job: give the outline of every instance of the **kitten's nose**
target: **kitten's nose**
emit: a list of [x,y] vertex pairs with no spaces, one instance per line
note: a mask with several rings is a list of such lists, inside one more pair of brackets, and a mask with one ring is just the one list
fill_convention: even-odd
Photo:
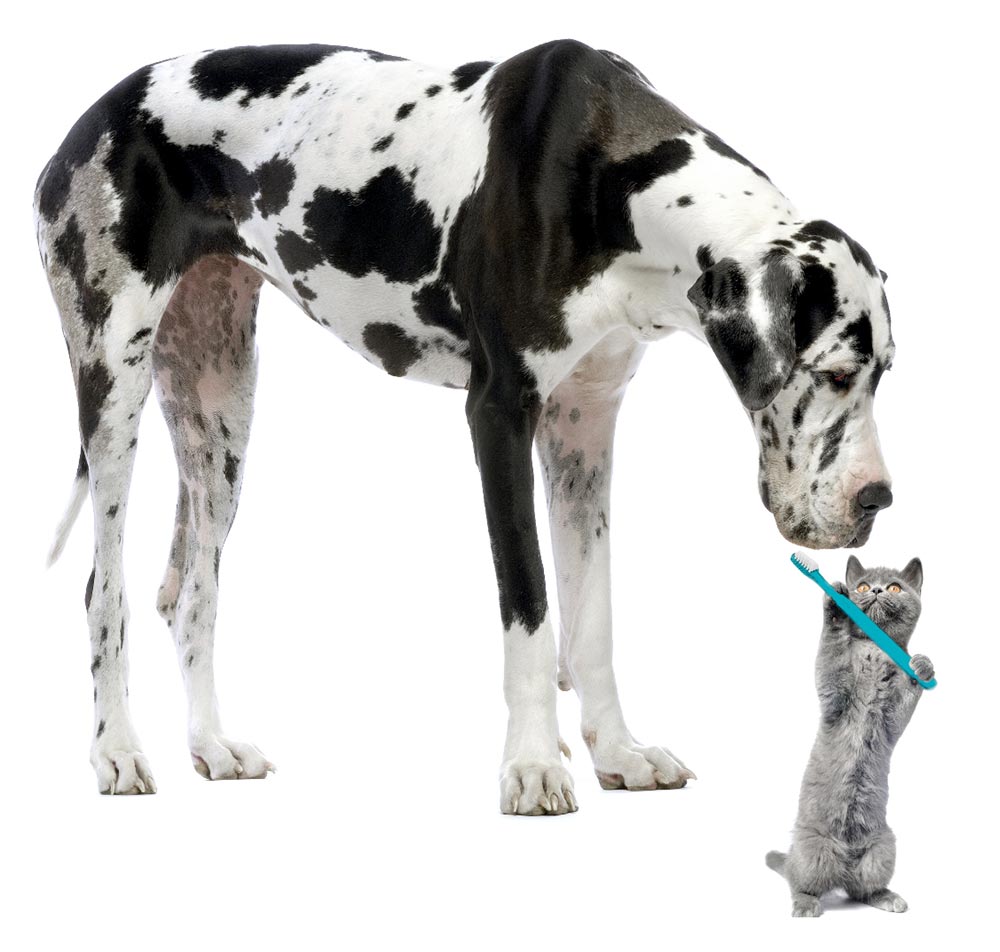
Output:
[[867,484],[858,492],[857,501],[865,515],[874,515],[881,510],[887,508],[892,504],[893,498],[891,490],[888,483],[881,481]]
[[880,594],[883,590],[879,587],[876,586],[871,589],[872,594],[875,595]]

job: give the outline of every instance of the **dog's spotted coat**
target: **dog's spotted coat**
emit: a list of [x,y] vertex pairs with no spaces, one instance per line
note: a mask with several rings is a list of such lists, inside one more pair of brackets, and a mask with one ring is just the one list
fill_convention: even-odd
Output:
[[[189,700],[189,744],[196,768],[211,779],[264,776],[271,766],[259,751],[224,734],[214,692],[212,649],[221,550],[236,510],[252,412],[256,370],[255,313],[262,280],[275,284],[314,320],[389,374],[468,390],[467,414],[481,476],[500,594],[509,724],[501,772],[501,809],[512,814],[562,813],[576,809],[571,778],[560,762],[555,683],[581,695],[584,736],[603,786],[637,789],[682,786],[693,774],[668,749],[638,744],[624,724],[611,665],[609,542],[612,437],[619,404],[647,343],[682,328],[709,342],[750,415],[760,446],[760,495],[788,539],[813,546],[860,545],[891,496],[872,417],[872,395],[893,351],[882,281],[867,252],[834,225],[801,217],[763,172],[664,100],[626,60],[572,41],[556,41],[495,64],[477,61],[447,72],[370,51],[328,46],[237,48],[168,60],[140,70],[111,90],[80,119],[41,175],[35,197],[38,241],[62,322],[78,393],[82,453],[74,497],[52,553],[56,557],[89,488],[95,515],[95,566],[86,589],[96,710],[92,759],[102,793],[153,792],[155,785],[127,711],[127,609],[122,580],[122,534],[140,412],[153,382],[172,434],[180,476],[175,533],[158,605],[172,630]],[[532,505],[532,441],[541,456],[550,508],[562,625],[558,665]]]

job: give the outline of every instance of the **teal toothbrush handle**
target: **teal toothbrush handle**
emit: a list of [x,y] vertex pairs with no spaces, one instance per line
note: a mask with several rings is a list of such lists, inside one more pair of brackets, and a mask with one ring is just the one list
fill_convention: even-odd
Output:
[[816,583],[861,630],[902,670],[923,688],[929,690],[937,686],[937,679],[923,680],[912,669],[910,655],[894,641],[854,603],[831,586],[818,570],[808,571],[792,558],[792,562],[805,575]]

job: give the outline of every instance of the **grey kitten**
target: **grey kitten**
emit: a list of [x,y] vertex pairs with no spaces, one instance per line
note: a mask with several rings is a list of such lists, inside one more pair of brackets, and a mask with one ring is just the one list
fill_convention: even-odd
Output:
[[[886,821],[890,759],[894,747],[909,721],[923,689],[895,665],[832,601],[825,596],[823,629],[816,665],[816,681],[821,711],[820,727],[802,783],[797,820],[789,853],[768,852],[766,865],[785,876],[791,887],[794,917],[814,917],[822,914],[821,895],[834,888],[843,888],[850,897],[887,911],[904,912],[908,904],[888,887],[895,865],[895,838]],[[920,614],[923,573],[920,560],[915,558],[901,571],[884,568],[866,569],[851,555],[846,570],[847,587],[837,582],[833,587],[848,596],[900,646],[906,648]],[[912,656],[912,670],[924,681],[934,676],[933,665],[926,656]]]

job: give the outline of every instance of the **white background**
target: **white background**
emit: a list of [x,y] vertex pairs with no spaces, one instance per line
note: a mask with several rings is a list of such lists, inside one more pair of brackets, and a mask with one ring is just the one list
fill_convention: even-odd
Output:
[[[969,945],[995,908],[996,875],[996,450],[997,317],[994,27],[976,5],[816,4],[465,4],[195,3],[175,0],[162,6],[99,2],[61,10],[40,4],[11,23],[4,59],[3,276],[3,671],[0,719],[5,769],[0,899],[7,948],[108,947],[441,948],[658,948],[736,942],[791,948]],[[672,747],[701,777],[682,792],[601,792],[578,734],[576,700],[560,696],[561,729],[572,747],[580,813],[555,820],[501,817],[496,777],[505,725],[498,611],[481,497],[463,412],[464,394],[391,379],[367,365],[266,286],[260,313],[261,380],[241,509],[223,559],[217,666],[224,723],[233,736],[257,743],[280,768],[267,782],[206,784],[192,771],[185,745],[184,702],[171,641],[153,606],[170,539],[177,477],[155,399],[144,416],[125,546],[131,606],[132,712],[161,791],[154,798],[99,798],[87,755],[92,730],[89,648],[82,602],[92,543],[88,506],[60,564],[46,574],[41,564],[77,464],[76,406],[57,317],[34,248],[30,200],[37,175],[78,114],[136,66],[191,50],[248,43],[327,42],[374,48],[445,66],[506,56],[561,35],[615,50],[638,65],[667,97],[765,169],[807,216],[830,218],[862,242],[886,272],[898,355],[875,404],[897,502],[879,518],[862,560],[900,565],[916,554],[925,562],[924,616],[911,646],[935,660],[941,687],[924,698],[894,757],[888,814],[900,842],[894,886],[912,905],[905,917],[836,903],[817,925],[791,923],[786,885],[763,865],[765,850],[785,847],[817,718],[811,669],[820,626],[820,594],[787,563],[790,551],[756,496],[756,450],[747,420],[707,347],[679,337],[652,347],[626,399],[619,430],[614,500],[616,659],[626,717],[638,738]],[[827,577],[842,578],[846,552],[818,554]]]

